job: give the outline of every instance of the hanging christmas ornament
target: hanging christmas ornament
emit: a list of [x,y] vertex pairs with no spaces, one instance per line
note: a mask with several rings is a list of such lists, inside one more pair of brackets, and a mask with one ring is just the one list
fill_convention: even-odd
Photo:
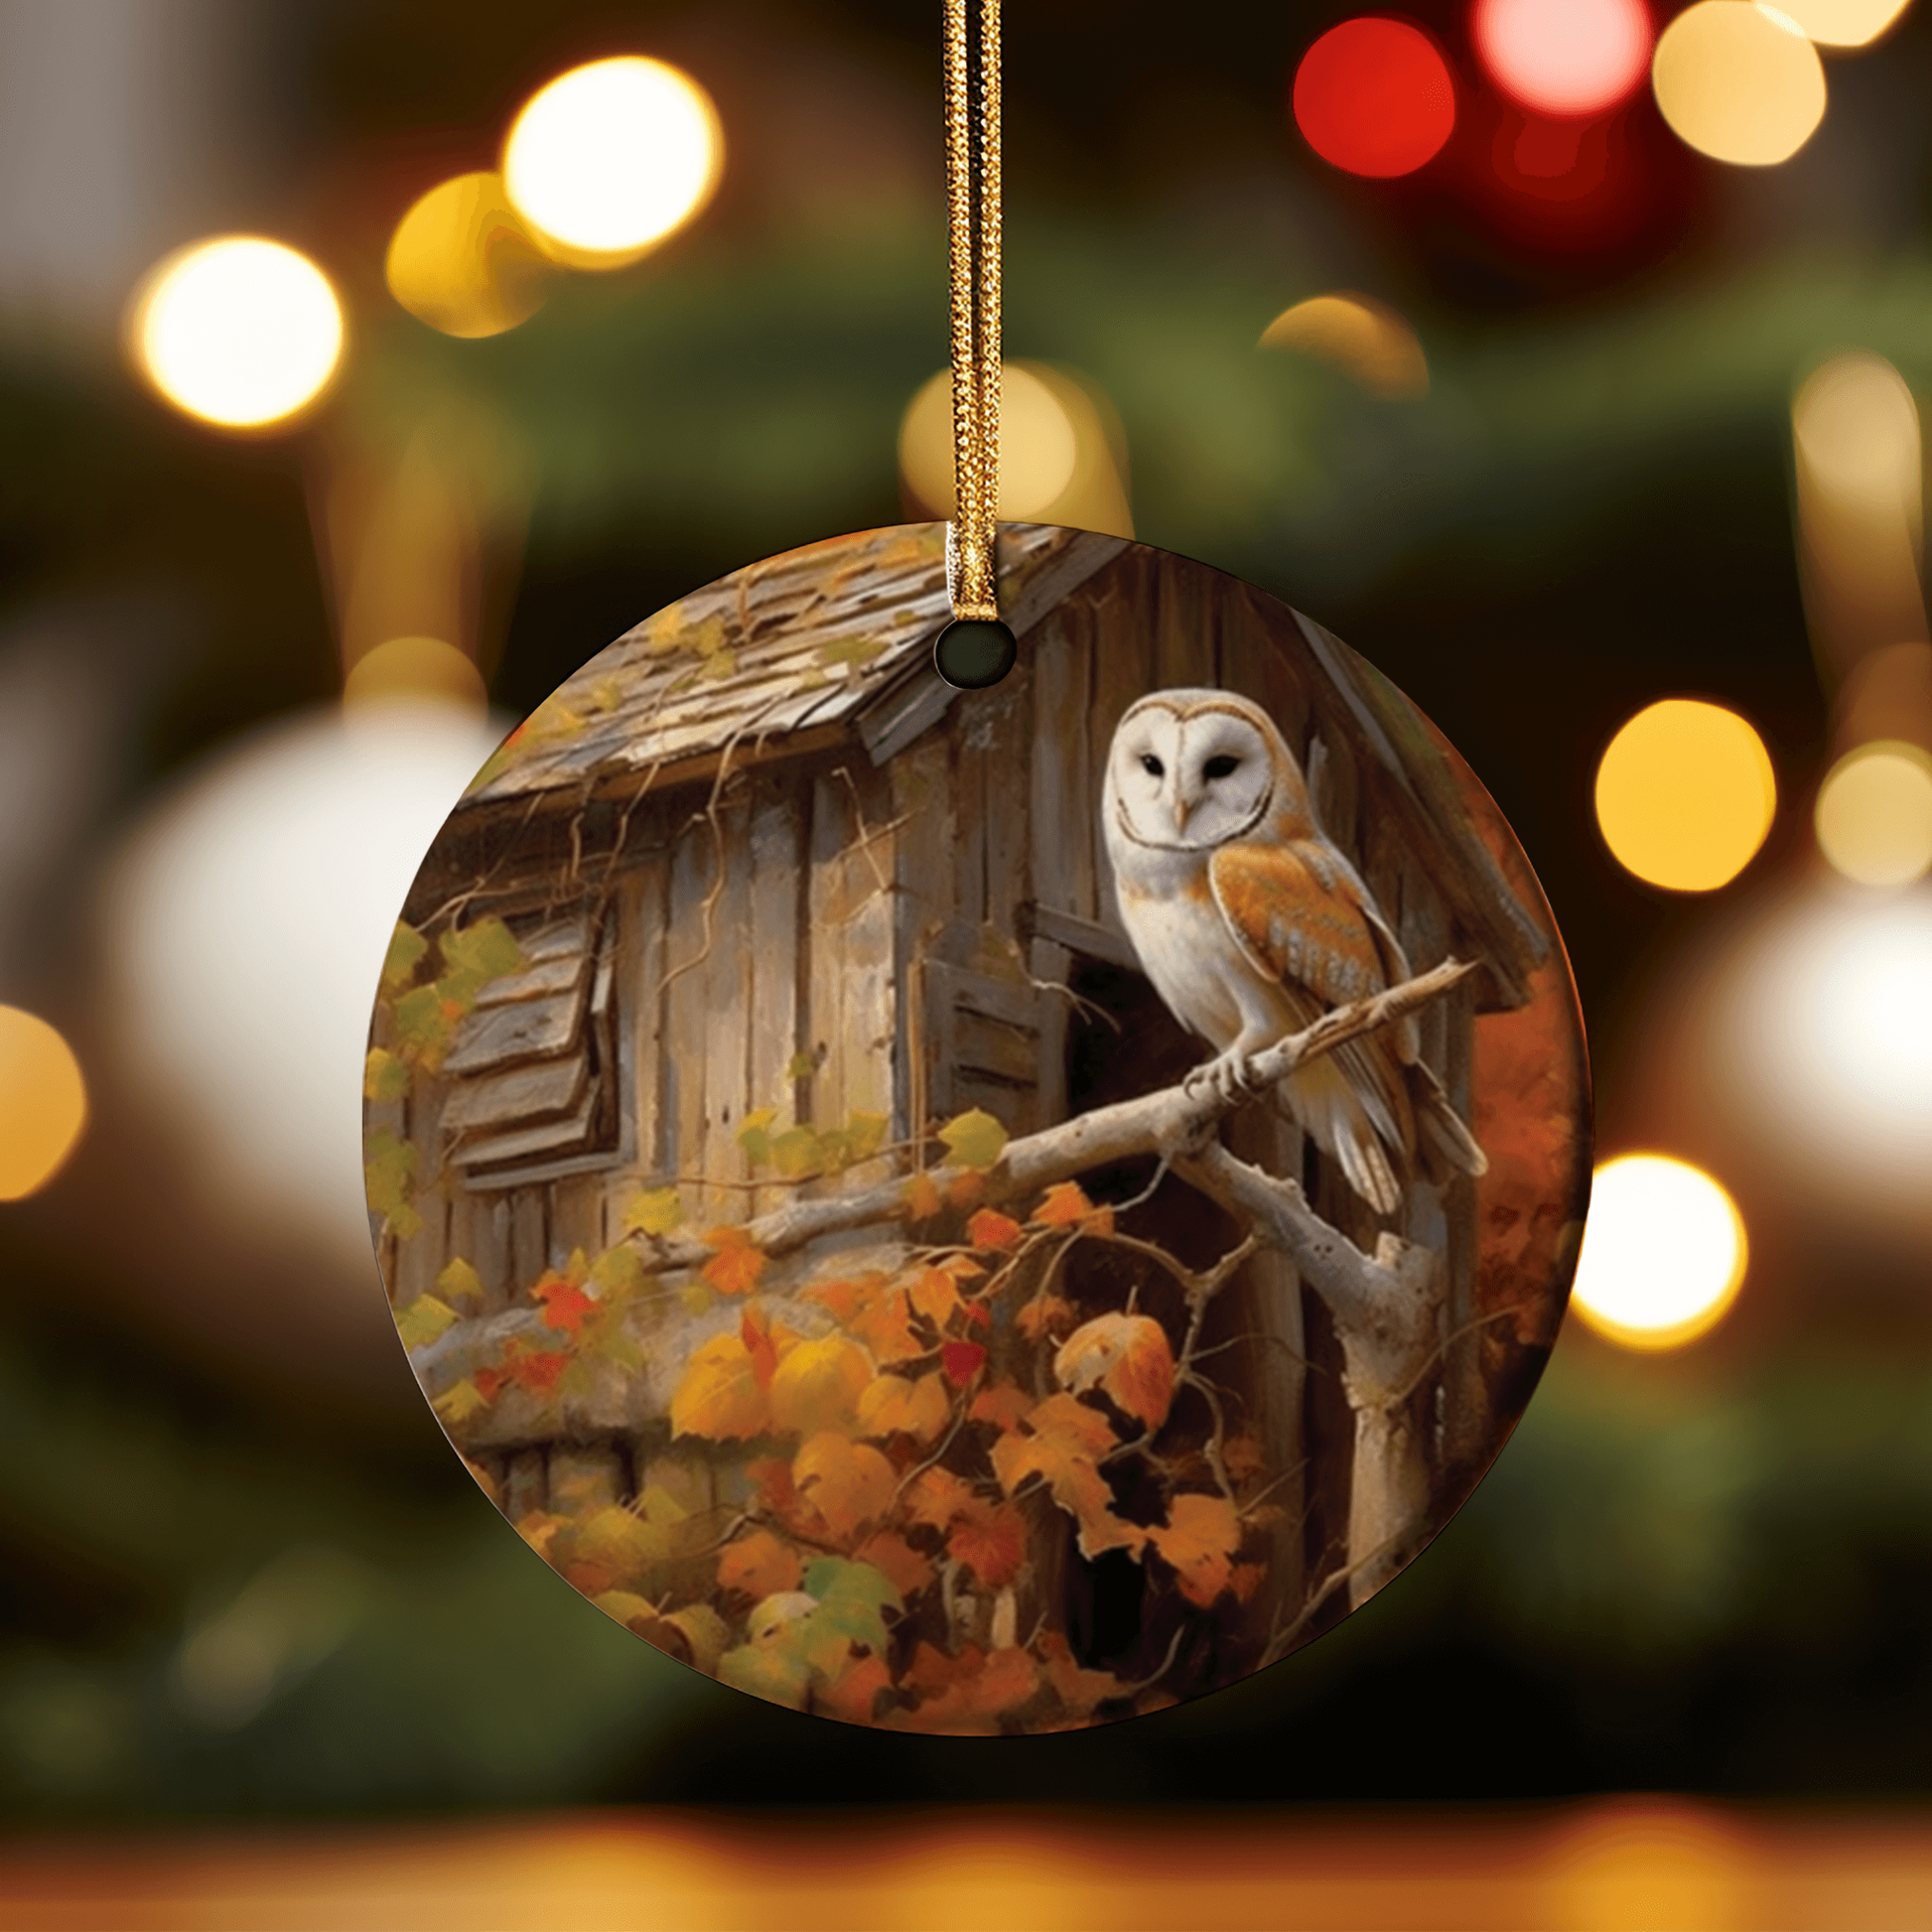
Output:
[[983,0],[977,163],[963,0],[946,8],[957,498],[955,520],[841,537],[740,570],[642,622],[567,680],[482,770],[422,865],[383,969],[366,1074],[369,1201],[398,1327],[433,1409],[483,1484],[533,1547],[608,1614],[720,1681],[801,1711],[895,1729],[1027,1732],[1127,1717],[1223,1686],[1293,1651],[1387,1582],[1458,1507],[1519,1416],[1561,1318],[1588,1174],[1587,1076],[1575,996],[1550,912],[1514,837],[1456,754],[1402,695],[1318,625],[1214,569],[1108,535],[993,521],[999,399],[997,4]]

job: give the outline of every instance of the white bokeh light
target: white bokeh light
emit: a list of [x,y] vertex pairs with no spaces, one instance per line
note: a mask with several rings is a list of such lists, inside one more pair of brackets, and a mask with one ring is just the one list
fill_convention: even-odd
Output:
[[1652,1349],[1679,1346],[1704,1334],[1721,1319],[1734,1299],[1747,1263],[1743,1224],[1726,1190],[1711,1176],[1690,1164],[1660,1154],[1622,1156],[1597,1169],[1573,1293],[1573,1304],[1587,1323],[1624,1345]]
[[433,700],[360,706],[351,718],[333,708],[268,728],[213,758],[151,816],[110,873],[103,906],[117,1047],[173,1125],[190,1132],[214,1197],[229,1213],[291,1222],[344,1258],[368,1263],[360,1153],[361,1072],[377,976],[392,927],[423,855],[505,725]]

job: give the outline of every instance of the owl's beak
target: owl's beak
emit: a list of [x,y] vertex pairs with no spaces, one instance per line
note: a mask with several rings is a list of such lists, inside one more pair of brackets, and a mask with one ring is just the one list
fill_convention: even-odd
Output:
[[1176,792],[1173,808],[1173,819],[1176,833],[1184,833],[1188,819],[1197,800],[1191,800],[1181,793]]

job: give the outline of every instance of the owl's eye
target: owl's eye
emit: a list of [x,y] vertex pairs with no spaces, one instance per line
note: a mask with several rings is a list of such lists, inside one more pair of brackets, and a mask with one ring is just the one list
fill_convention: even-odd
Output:
[[1159,778],[1164,775],[1164,765],[1159,758],[1150,754],[1146,754],[1140,759],[1144,768],[1149,774]]
[[1229,755],[1220,755],[1208,759],[1202,767],[1203,775],[1207,780],[1212,781],[1227,777],[1237,769],[1241,760],[1237,757]]

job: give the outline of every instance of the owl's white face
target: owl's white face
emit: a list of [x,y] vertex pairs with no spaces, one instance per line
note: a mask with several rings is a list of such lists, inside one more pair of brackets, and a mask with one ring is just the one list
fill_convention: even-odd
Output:
[[1282,757],[1245,702],[1220,692],[1174,692],[1159,693],[1131,707],[1117,729],[1109,757],[1106,803],[1108,836],[1168,851],[1208,850],[1252,830],[1273,804]]

